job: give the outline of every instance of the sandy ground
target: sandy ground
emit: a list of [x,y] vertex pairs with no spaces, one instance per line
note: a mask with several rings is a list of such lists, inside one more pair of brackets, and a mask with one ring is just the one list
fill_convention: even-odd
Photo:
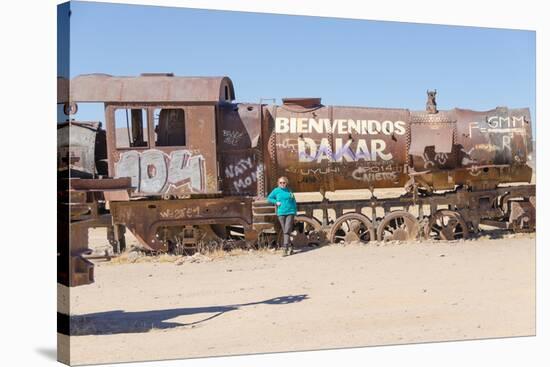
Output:
[[[535,335],[535,234],[525,234],[493,239],[486,238],[452,243],[419,243],[328,246],[283,258],[279,252],[259,251],[211,259],[199,258],[197,262],[186,261],[181,263],[155,261],[120,264],[96,261],[96,283],[71,289],[71,310],[73,331],[80,335],[71,338],[72,364],[84,364],[301,350],[529,335]],[[91,239],[101,238],[101,229],[92,233]]]

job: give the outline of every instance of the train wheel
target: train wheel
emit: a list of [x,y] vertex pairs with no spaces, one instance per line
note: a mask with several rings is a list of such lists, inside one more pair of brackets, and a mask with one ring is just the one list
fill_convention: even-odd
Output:
[[217,249],[222,240],[217,236],[209,225],[189,225],[187,226],[166,226],[157,228],[156,238],[159,242],[164,243],[169,253],[176,255],[191,255],[197,252],[205,252]]
[[216,241],[218,244],[218,249],[230,251],[236,249],[247,249],[255,247],[248,242],[245,237],[245,233],[244,229],[242,225],[213,224],[208,226],[216,237],[210,238],[211,243],[215,243],[211,241]]
[[427,239],[442,240],[448,240],[467,239],[469,236],[468,227],[461,215],[457,212],[450,210],[439,210],[430,217],[424,228],[424,232]]
[[523,201],[510,201],[510,210],[509,221],[511,225],[512,230],[517,233],[527,232],[531,232],[535,231],[536,225],[536,218],[535,197],[533,196],[528,199],[529,200],[524,199]]
[[[303,215],[297,215],[294,219],[294,228],[290,235],[293,246],[297,248],[308,246],[322,246],[326,241],[325,233],[321,229],[321,223],[314,218]],[[278,243],[283,244],[283,236],[282,231],[279,231],[278,238]]]
[[332,243],[343,244],[341,243],[358,242],[366,243],[375,240],[375,230],[370,220],[364,215],[357,213],[348,213],[343,215],[335,221],[330,230],[329,239]]
[[384,217],[377,230],[377,236],[378,240],[387,241],[404,241],[413,240],[417,238],[419,231],[419,227],[417,219],[411,213],[401,210],[392,212]]

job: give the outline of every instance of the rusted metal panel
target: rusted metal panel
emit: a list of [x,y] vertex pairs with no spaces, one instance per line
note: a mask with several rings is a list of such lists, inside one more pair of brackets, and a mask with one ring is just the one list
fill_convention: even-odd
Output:
[[94,265],[90,261],[85,259],[83,255],[91,253],[91,251],[88,247],[88,227],[84,220],[80,222],[74,222],[70,224],[70,234],[71,232],[69,248],[69,286],[73,287],[83,285],[94,283]]
[[458,166],[458,158],[460,154],[460,148],[455,144],[456,126],[455,117],[453,113],[448,111],[439,111],[432,113],[424,111],[413,111],[411,114],[411,129],[409,153],[411,157],[410,164],[414,172],[430,172],[416,178],[425,184],[435,188],[442,189],[453,188],[456,182],[455,174],[450,170],[455,170]]
[[[412,164],[415,171],[430,171],[430,176],[426,175],[421,178],[435,189],[453,189],[455,184],[464,184],[475,189],[494,188],[500,183],[513,182],[530,182],[532,173],[527,163],[532,156],[532,146],[529,109],[510,109],[502,107],[487,111],[477,111],[457,109],[430,114],[423,111],[411,113],[413,124],[411,131],[411,144]],[[450,153],[438,152],[436,145],[441,139],[430,135],[429,128],[439,133],[447,126],[454,126],[454,141]],[[433,146],[422,149],[431,141]]]
[[247,195],[254,196],[258,194],[258,179],[261,174],[258,166],[260,149],[256,149],[260,137],[261,127],[260,120],[261,106],[257,104],[225,104],[219,106],[218,133],[217,147],[220,170],[221,189],[224,195]]
[[281,106],[274,106],[267,109],[266,114],[271,121],[271,134],[269,148],[270,160],[269,164],[271,178],[281,175],[288,176],[296,191],[332,191],[342,189],[386,187],[397,187],[406,183],[406,172],[407,155],[406,150],[409,125],[409,111],[402,109],[379,109],[356,107],[324,106],[305,107],[295,103]]
[[409,154],[416,155],[423,155],[427,147],[433,146],[435,153],[451,153],[453,145],[453,141],[454,125],[445,125],[437,124],[439,125],[425,124],[411,124],[411,145],[409,150]]
[[[225,101],[231,101],[235,99],[235,95],[232,81],[227,77],[183,77],[158,75],[130,77],[120,76],[113,76],[105,74],[81,75],[71,79],[69,93],[71,102],[119,102],[123,103],[146,102],[202,102],[215,103]],[[66,80],[58,79],[58,103],[68,103],[64,98],[67,86]]]
[[[114,177],[130,177],[135,196],[162,195],[180,195],[214,193],[218,193],[216,150],[215,107],[207,105],[202,106],[179,104],[107,104],[106,110],[108,131],[107,136],[110,175]],[[116,133],[115,110],[126,108],[140,109],[146,111],[147,119],[146,131],[147,141],[140,146],[129,147],[125,148],[117,147],[117,140],[121,137]],[[158,137],[155,131],[154,121],[154,112],[160,109],[182,109],[185,113],[185,145],[175,146],[168,146],[158,145]]]
[[451,153],[453,145],[454,126],[442,126],[434,137],[435,141],[435,153]]
[[234,151],[226,152],[220,156],[220,173],[222,181],[222,192],[226,195],[234,195],[241,196],[245,195],[252,196],[257,196],[258,168],[258,160],[254,151],[247,150],[243,151]]
[[[335,174],[335,188],[365,188],[402,187],[408,178],[406,174],[407,156],[407,141],[410,125],[410,114],[408,110],[402,109],[382,109],[351,107],[335,107],[333,109],[333,122],[349,120],[347,122],[348,133],[341,122],[334,135],[335,143],[335,154],[341,149],[343,168],[342,174]],[[352,139],[347,152],[345,147],[351,134]],[[345,155],[354,157],[346,161]],[[355,119],[355,128],[352,124]],[[339,140],[343,143],[340,147]]]
[[465,155],[462,162],[463,166],[467,167],[494,164],[507,164],[512,165],[523,164],[527,161],[532,149],[531,142],[532,138],[530,125],[531,120],[528,109],[509,109],[505,107],[500,107],[492,110],[480,112],[456,108],[455,113],[457,118],[458,142],[461,146]]
[[[288,176],[294,191],[316,191],[323,190],[330,191],[331,185],[331,178],[329,161],[322,159],[318,161],[315,156],[317,151],[306,150],[306,143],[309,146],[318,145],[324,140],[324,145],[328,150],[332,149],[328,134],[324,129],[320,131],[310,130],[309,119],[321,120],[329,120],[329,109],[323,106],[308,109],[298,106],[290,105],[274,106],[272,111],[270,124],[271,135],[269,139],[269,154],[271,174],[271,185],[274,186],[278,176]],[[293,128],[289,127],[291,119],[294,124]],[[300,126],[296,125],[300,118]]]
[[219,152],[237,151],[256,147],[260,133],[260,105],[254,104],[223,104],[218,107],[217,147]]
[[61,171],[71,169],[73,176],[77,175],[86,177],[90,177],[96,174],[96,156],[95,152],[96,138],[100,124],[99,122],[68,122],[57,125],[58,153],[58,170]]
[[124,177],[125,178],[107,179],[71,179],[70,184],[71,189],[76,190],[98,191],[115,190],[127,189],[131,188],[131,182],[130,178]]
[[248,133],[250,140],[251,148],[256,148],[258,144],[261,133],[261,125],[260,121],[261,109],[261,105],[257,104],[238,104],[238,111],[240,118],[246,129]]
[[440,110],[436,113],[431,113],[424,111],[411,111],[410,116],[412,124],[421,123],[452,123],[456,122],[456,118],[453,110],[449,111]]
[[289,106],[290,107],[292,106],[306,108],[313,108],[321,106],[321,98],[313,97],[309,97],[303,98],[297,97],[299,98],[282,98],[283,105]]
[[144,248],[159,251],[167,251],[166,244],[156,239],[156,234],[159,227],[178,227],[186,225],[223,223],[238,224],[251,228],[252,222],[252,198],[226,197],[225,198],[209,199],[163,200],[138,200],[123,202],[111,202],[111,211],[114,224],[124,224],[136,237]]
[[104,197],[107,202],[114,201],[128,201],[131,199],[127,190],[113,190],[111,191],[105,191],[104,193]]

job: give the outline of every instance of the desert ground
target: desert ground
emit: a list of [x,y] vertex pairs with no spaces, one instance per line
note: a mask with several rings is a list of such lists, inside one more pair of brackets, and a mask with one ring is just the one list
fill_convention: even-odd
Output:
[[[470,240],[451,242],[426,242],[329,245],[282,258],[280,251],[237,251],[214,256],[130,258],[107,261],[96,260],[95,283],[70,289],[71,309],[71,364],[85,364],[319,349],[531,335],[535,335],[535,235],[496,232]],[[100,248],[106,244],[103,229],[90,230],[90,245]]]

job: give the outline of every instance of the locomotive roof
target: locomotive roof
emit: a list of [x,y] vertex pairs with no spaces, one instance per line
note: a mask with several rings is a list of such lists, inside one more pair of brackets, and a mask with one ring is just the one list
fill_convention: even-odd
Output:
[[171,74],[144,74],[135,77],[123,76],[113,76],[106,74],[86,74],[77,76],[71,80],[58,77],[58,103],[65,103],[68,95],[73,102],[200,102],[215,103],[225,101],[233,101],[235,97],[233,84],[230,78],[226,76],[214,77],[182,77]]

